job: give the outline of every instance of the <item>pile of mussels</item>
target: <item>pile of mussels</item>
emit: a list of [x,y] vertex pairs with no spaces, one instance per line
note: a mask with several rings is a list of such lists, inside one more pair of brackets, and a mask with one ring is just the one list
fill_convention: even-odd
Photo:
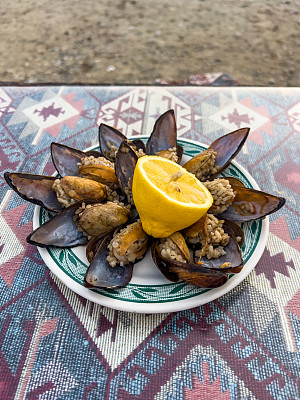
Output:
[[134,263],[142,258],[150,247],[153,260],[155,264],[167,279],[174,282],[182,280],[199,287],[211,288],[223,285],[228,279],[228,274],[241,272],[243,265],[241,249],[243,242],[243,233],[240,223],[264,217],[282,207],[285,202],[283,198],[245,187],[243,183],[232,177],[218,179],[217,176],[226,168],[242,147],[249,133],[249,128],[243,128],[223,136],[214,141],[209,148],[188,161],[183,166],[205,184],[212,194],[214,202],[208,213],[192,226],[165,239],[153,239],[144,232],[131,196],[131,186],[133,174],[138,157],[144,155],[158,155],[180,163],[183,153],[183,148],[177,144],[177,131],[174,110],[169,110],[158,118],[146,145],[140,140],[128,140],[121,132],[102,123],[99,128],[99,139],[100,151],[89,151],[85,152],[57,143],[51,143],[51,156],[59,177],[13,172],[5,172],[6,183],[23,199],[43,207],[52,213],[53,217],[33,232],[27,238],[27,242],[40,247],[53,247],[68,248],[87,244],[86,255],[90,264],[84,279],[84,286],[110,288],[126,286],[131,280]]

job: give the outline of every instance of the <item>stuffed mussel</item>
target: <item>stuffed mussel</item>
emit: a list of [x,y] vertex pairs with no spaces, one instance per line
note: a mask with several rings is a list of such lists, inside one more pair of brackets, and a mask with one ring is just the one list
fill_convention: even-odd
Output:
[[90,151],[86,152],[57,143],[51,143],[51,156],[58,173],[56,177],[14,172],[6,172],[4,176],[11,188],[23,199],[43,207],[52,213],[52,218],[42,225],[27,237],[28,243],[43,247],[52,246],[66,248],[87,244],[86,254],[90,265],[84,277],[84,286],[91,288],[114,288],[126,286],[130,281],[135,263],[142,259],[150,248],[155,265],[168,280],[175,282],[182,280],[197,287],[210,288],[218,287],[227,282],[230,273],[238,273],[243,269],[242,247],[244,236],[241,223],[264,217],[276,211],[284,205],[285,199],[267,193],[245,187],[239,180],[229,177],[218,177],[226,168],[241,149],[249,134],[249,128],[243,128],[220,137],[211,144],[208,149],[192,158],[183,165],[185,169],[195,175],[211,193],[213,200],[212,206],[204,216],[192,225],[165,238],[152,238],[145,232],[134,204],[131,192],[133,177],[137,160],[145,155],[158,155],[179,164],[182,160],[183,148],[177,142],[177,130],[174,110],[169,110],[158,118],[146,143],[140,140],[129,140],[118,130],[102,123],[99,128],[99,151]]

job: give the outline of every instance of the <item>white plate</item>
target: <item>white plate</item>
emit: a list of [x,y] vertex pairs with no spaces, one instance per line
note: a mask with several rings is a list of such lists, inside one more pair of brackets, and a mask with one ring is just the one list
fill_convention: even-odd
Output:
[[[256,265],[264,250],[269,232],[269,221],[268,217],[263,220],[259,220],[242,224],[245,235],[245,242],[242,250],[245,263],[244,267],[240,273],[231,276],[227,283],[216,289],[201,289],[183,282],[172,283],[165,279],[153,262],[149,251],[145,258],[135,265],[132,280],[125,288],[117,289],[88,289],[83,286],[83,280],[88,264],[85,254],[85,246],[80,246],[72,249],[38,248],[43,259],[51,271],[65,284],[73,291],[85,298],[101,305],[124,311],[144,313],[153,313],[172,312],[187,309],[207,303],[225,294],[242,282]],[[223,175],[238,177],[246,186],[259,190],[258,185],[248,172],[236,162],[232,162]],[[184,162],[189,158],[201,152],[207,146],[185,139],[179,139],[178,143],[184,147]],[[36,205],[33,221],[34,230],[50,218],[50,213]]]

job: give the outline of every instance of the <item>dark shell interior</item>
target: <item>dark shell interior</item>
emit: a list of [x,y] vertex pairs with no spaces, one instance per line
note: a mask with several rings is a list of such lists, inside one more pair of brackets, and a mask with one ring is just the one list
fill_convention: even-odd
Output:
[[173,282],[177,282],[179,279],[176,273],[172,273],[169,268],[170,260],[169,260],[165,258],[161,257],[159,250],[158,251],[159,240],[154,240],[152,243],[151,247],[151,251],[152,257],[154,263],[160,271],[165,277],[167,279]]
[[169,148],[173,148],[177,146],[177,130],[175,116],[173,110],[169,110],[160,116],[155,123],[153,130],[146,144],[147,155],[155,155],[158,151],[163,150],[168,150]]
[[124,266],[116,265],[115,267],[111,267],[107,260],[108,253],[109,251],[107,247],[113,235],[109,234],[103,238],[99,245],[98,249],[92,260],[84,278],[84,285],[89,288],[110,288],[123,287],[127,285],[130,281],[132,276],[133,267],[133,263],[130,263]]
[[173,261],[169,266],[170,272],[176,274],[180,280],[182,280],[192,285],[203,288],[215,288],[221,286],[226,283],[228,279],[228,275],[220,270],[215,269],[211,269],[201,266],[194,264],[189,264],[177,261]]
[[53,163],[56,169],[61,177],[68,176],[79,176],[78,169],[78,163],[80,163],[81,159],[87,155],[82,151],[72,148],[68,146],[53,142],[51,145],[51,154]]
[[285,203],[285,199],[271,194],[252,189],[239,186],[232,185],[233,189],[236,193],[234,200],[232,204],[228,209],[217,217],[228,219],[232,221],[239,222],[245,222],[265,217],[265,216],[275,212],[281,208]]
[[135,146],[137,150],[141,149],[146,155],[146,147],[144,143],[141,139],[136,139],[132,140],[132,142]]
[[121,132],[114,128],[105,124],[100,124],[99,129],[99,144],[101,153],[105,154],[109,159],[113,160],[115,158],[110,155],[111,150],[107,145],[108,141],[109,142],[113,144],[118,148],[123,141],[128,139]]
[[46,222],[30,234],[26,239],[28,243],[41,247],[46,247],[53,246],[61,248],[68,248],[86,244],[87,242],[87,238],[82,232],[78,231],[77,226],[73,220],[73,218],[79,205],[75,204],[70,206],[54,217]]
[[62,206],[57,199],[56,193],[52,189],[53,184],[56,178],[47,176],[30,174],[22,173],[13,173],[5,172],[4,177],[9,186],[23,199],[32,203],[43,207],[50,211],[56,212],[60,212],[62,210]]
[[115,163],[115,173],[117,177],[120,186],[126,197],[125,191],[128,187],[131,188],[131,178],[133,177],[134,171],[138,158],[137,156],[130,146],[127,141],[123,141],[117,153]]
[[215,160],[215,165],[221,167],[217,174],[210,177],[210,179],[213,179],[230,164],[231,160],[236,156],[241,149],[247,138],[250,130],[250,128],[242,128],[216,139],[209,147],[209,149],[212,149],[218,153]]
[[[236,238],[235,234],[233,230],[230,225],[225,221],[223,225],[224,232],[230,235],[230,239],[228,245],[224,247],[226,254],[221,256],[218,258],[213,258],[209,259],[206,257],[201,257],[201,265],[208,268],[217,269],[221,271],[233,273],[237,273],[241,271],[243,267],[243,260],[241,250]],[[222,264],[228,262],[232,263],[230,267],[220,268]]]

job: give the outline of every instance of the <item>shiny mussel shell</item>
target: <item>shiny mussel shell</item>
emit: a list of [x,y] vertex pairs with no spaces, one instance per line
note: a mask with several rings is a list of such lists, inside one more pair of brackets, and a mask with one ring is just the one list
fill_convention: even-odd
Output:
[[[234,229],[240,233],[238,227],[232,228],[233,223],[229,223],[225,220],[222,229],[230,236],[229,243],[223,248],[227,253],[217,258],[213,258],[209,259],[206,257],[201,257],[201,260],[195,258],[195,263],[199,265],[198,263],[199,261],[201,266],[220,270],[218,271],[222,271],[232,273],[237,273],[241,271],[243,267],[243,260],[241,250],[235,234]],[[226,266],[228,262],[230,265]]]
[[129,263],[123,266],[118,265],[113,267],[108,263],[107,258],[109,251],[108,246],[113,236],[113,232],[104,237],[100,243],[98,248],[92,260],[84,278],[84,285],[89,288],[110,288],[123,287],[127,285],[130,281],[132,276],[133,267],[133,263]]
[[55,212],[59,212],[62,210],[62,206],[57,199],[56,193],[52,189],[53,184],[56,178],[47,176],[30,174],[13,172],[5,172],[4,177],[9,186],[23,199],[32,203],[40,206],[50,211]]
[[53,142],[51,145],[51,154],[53,163],[56,169],[61,177],[68,176],[79,176],[78,167],[78,163],[80,163],[82,158],[86,156],[85,152],[70,147],[65,145]]
[[218,172],[209,179],[213,179],[229,165],[232,160],[239,152],[243,146],[250,132],[250,128],[242,128],[237,130],[223,136],[215,140],[208,148],[214,150],[217,154],[215,161],[215,165],[218,165],[220,168]]
[[228,209],[218,216],[219,218],[226,219],[237,222],[245,222],[262,218],[279,210],[285,203],[285,199],[265,192],[236,185],[231,181],[231,186],[235,193],[235,197],[231,205]]
[[128,141],[123,141],[121,144],[116,156],[115,165],[115,173],[120,187],[124,195],[127,196],[131,191],[132,183],[132,179],[134,171],[138,158],[134,151],[133,151],[131,147],[127,142]]
[[164,276],[170,281],[175,282],[181,280],[198,287],[207,288],[213,288],[221,286],[228,280],[227,274],[221,271],[190,263],[186,263],[174,260],[169,259],[161,256],[159,249],[159,240],[155,240],[152,244],[151,249],[152,257],[155,264]]
[[183,154],[183,149],[181,145],[177,145],[177,130],[176,121],[174,113],[174,110],[169,110],[160,116],[156,121],[152,132],[146,144],[146,151],[148,155],[157,155],[168,158],[170,157],[166,154],[170,148],[176,148],[177,157],[179,163]]
[[86,244],[87,242],[87,237],[83,233],[78,231],[76,223],[73,220],[75,213],[78,208],[77,203],[67,208],[51,219],[46,222],[30,234],[26,239],[28,243],[35,245],[39,247],[46,247],[53,246],[61,248],[68,248]]

